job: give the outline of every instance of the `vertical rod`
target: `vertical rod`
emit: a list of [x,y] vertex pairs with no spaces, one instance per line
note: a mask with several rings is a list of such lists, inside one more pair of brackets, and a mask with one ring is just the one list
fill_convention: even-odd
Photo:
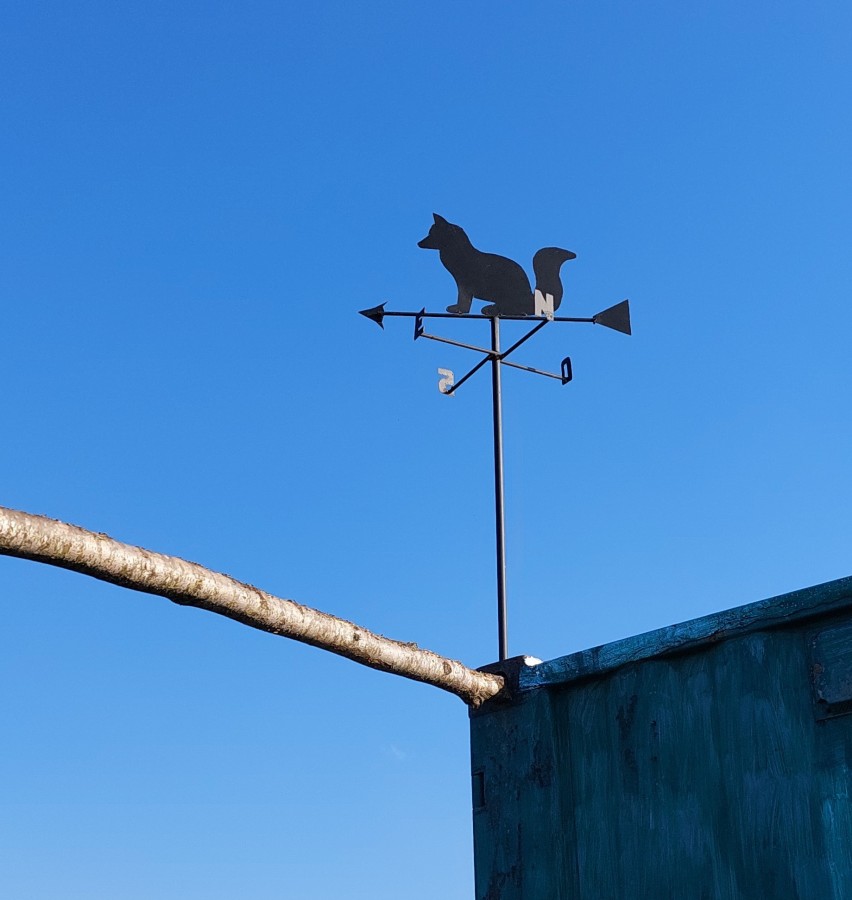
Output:
[[[494,445],[495,497],[497,566],[498,632],[499,661],[504,661],[508,656],[506,582],[504,508],[503,455],[502,424],[501,375],[501,362],[496,355],[491,360],[492,372],[493,427]],[[497,355],[500,351],[499,318],[495,315],[491,319],[491,349]]]

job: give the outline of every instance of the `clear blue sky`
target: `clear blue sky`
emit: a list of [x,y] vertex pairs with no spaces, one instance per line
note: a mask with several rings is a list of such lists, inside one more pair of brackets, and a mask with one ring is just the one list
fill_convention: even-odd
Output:
[[[551,326],[526,347],[522,361],[549,368],[570,352],[576,379],[566,387],[514,371],[504,376],[511,652],[547,658],[852,573],[850,374],[852,243],[852,13],[848,3],[510,2],[129,3],[6,0],[0,20],[0,220],[3,374],[0,503],[66,520],[202,564],[477,666],[495,659],[489,384],[484,373],[452,400],[438,394],[436,368],[471,362],[463,352],[411,339],[410,322],[389,322],[384,333],[356,313],[366,306],[444,309],[455,287],[434,253],[417,249],[435,211],[464,226],[477,246],[528,263],[543,244],[571,248],[564,313],[586,316],[629,296],[635,317],[633,338],[592,326]],[[3,611],[0,771],[0,896],[19,898],[312,898],[468,900],[473,892],[466,708],[456,698],[209,615],[31,563],[0,558]],[[488,331],[459,321],[444,332],[481,341]]]

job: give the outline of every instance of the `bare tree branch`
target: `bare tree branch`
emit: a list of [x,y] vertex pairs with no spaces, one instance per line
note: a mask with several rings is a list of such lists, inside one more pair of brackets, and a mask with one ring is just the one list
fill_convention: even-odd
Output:
[[384,638],[350,622],[273,595],[194,563],[122,543],[107,536],[40,516],[0,507],[0,554],[22,558],[70,569],[123,587],[168,598],[178,604],[199,607],[231,618],[257,629],[288,637],[332,652],[368,666],[439,687],[455,694],[474,708],[499,692],[504,685],[501,676],[480,672],[412,644]]

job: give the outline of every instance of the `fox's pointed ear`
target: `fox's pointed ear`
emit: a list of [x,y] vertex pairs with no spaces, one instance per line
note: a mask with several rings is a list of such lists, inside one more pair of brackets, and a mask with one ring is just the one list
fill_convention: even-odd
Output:
[[435,224],[449,224],[448,221],[438,214],[433,212],[433,217]]

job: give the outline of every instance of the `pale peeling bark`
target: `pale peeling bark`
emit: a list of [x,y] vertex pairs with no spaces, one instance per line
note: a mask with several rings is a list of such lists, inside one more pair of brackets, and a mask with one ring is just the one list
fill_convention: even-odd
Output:
[[116,541],[108,536],[40,516],[0,507],[0,554],[32,560],[69,569],[133,590],[163,596],[179,604],[198,607],[232,618],[247,625],[324,649],[371,667],[439,687],[455,694],[474,709],[503,689],[502,677],[480,672],[412,644],[385,638],[350,622],[273,595],[197,564]]

